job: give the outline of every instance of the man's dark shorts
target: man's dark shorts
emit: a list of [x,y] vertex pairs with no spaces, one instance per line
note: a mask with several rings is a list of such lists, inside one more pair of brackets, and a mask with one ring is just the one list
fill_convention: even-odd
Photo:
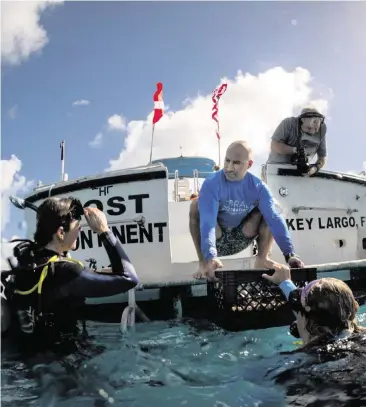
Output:
[[234,228],[229,230],[221,228],[222,232],[222,236],[216,240],[216,246],[219,257],[233,255],[238,253],[244,250],[252,244],[256,240],[257,236],[249,238],[244,235],[242,230],[245,222],[248,218],[246,216],[238,226]]

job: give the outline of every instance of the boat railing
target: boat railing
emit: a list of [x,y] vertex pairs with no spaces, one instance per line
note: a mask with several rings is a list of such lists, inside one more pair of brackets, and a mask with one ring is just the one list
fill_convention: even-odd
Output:
[[[179,170],[175,170],[174,173],[168,173],[169,179],[174,179],[174,183],[173,200],[177,202],[182,201],[189,200],[192,195],[196,197],[200,190],[200,179],[204,179],[213,173],[211,172],[203,172],[196,169],[192,169],[192,175],[184,171],[180,175]],[[191,191],[187,182],[188,179],[193,179],[193,187],[192,191]]]
[[178,170],[175,170],[174,175],[174,201],[178,201],[179,200],[178,197],[179,197],[178,192],[178,178],[179,180],[178,174]]
[[199,182],[198,177],[199,179],[199,174],[198,170],[194,170],[193,173],[193,177],[194,183],[193,192],[194,194],[198,194],[199,192]]
[[189,174],[191,173],[184,172],[180,174],[178,170],[176,170],[172,173],[169,172],[168,175],[169,179],[175,179],[175,175],[178,171],[178,178],[193,178],[195,177],[204,179],[214,173],[211,171],[199,171],[195,169],[192,170],[192,175]]

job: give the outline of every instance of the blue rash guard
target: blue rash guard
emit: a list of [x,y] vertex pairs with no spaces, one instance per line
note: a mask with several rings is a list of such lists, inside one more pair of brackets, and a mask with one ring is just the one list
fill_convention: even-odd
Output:
[[240,225],[243,219],[247,217],[252,210],[257,207],[266,221],[275,240],[284,255],[288,255],[294,252],[293,246],[285,220],[277,213],[272,195],[268,187],[257,176],[247,172],[242,181],[230,181],[226,179],[224,172],[220,170],[204,181],[198,199],[198,206],[200,217],[201,249],[206,260],[212,259],[217,257],[216,243],[216,232],[215,230],[217,222],[222,228],[234,228]]

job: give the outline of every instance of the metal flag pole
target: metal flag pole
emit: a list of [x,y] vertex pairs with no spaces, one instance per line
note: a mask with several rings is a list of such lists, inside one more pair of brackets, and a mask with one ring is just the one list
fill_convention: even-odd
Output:
[[64,181],[65,171],[65,140],[63,140],[60,145],[61,151],[61,181]]
[[155,124],[153,124],[152,127],[151,143],[150,154],[150,159],[149,163],[152,164],[152,154],[153,146],[154,134]]
[[217,124],[217,134],[218,138],[217,136],[218,144],[218,165],[220,169],[221,167],[221,148],[220,137],[219,124]]

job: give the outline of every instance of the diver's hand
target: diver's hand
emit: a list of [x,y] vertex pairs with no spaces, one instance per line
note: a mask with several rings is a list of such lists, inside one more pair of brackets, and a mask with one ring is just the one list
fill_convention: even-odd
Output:
[[108,225],[106,217],[104,213],[98,209],[93,207],[86,207],[88,208],[84,208],[84,214],[88,224],[91,230],[99,234],[109,231]]
[[287,280],[291,280],[291,275],[290,268],[285,265],[277,264],[273,267],[275,271],[273,275],[263,274],[262,275],[263,278],[277,285],[281,284],[283,281]]

